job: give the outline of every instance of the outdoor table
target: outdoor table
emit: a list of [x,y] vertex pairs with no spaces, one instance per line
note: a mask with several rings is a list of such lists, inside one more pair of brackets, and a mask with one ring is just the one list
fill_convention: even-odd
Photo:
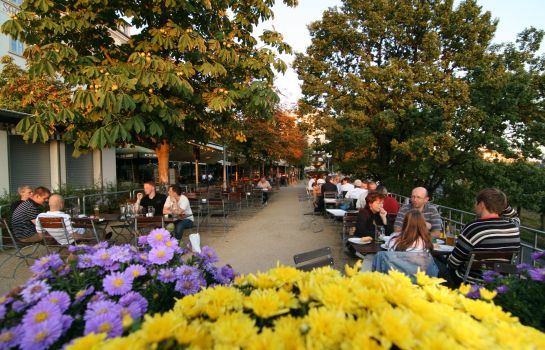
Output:
[[[375,241],[375,240],[368,244],[359,244],[348,241],[351,244],[355,251],[361,254],[374,254],[385,249],[380,246],[385,243],[381,241]],[[451,251],[441,250],[436,250],[434,249],[432,253],[433,256],[446,256],[450,255]]]
[[327,212],[332,215],[336,218],[341,218],[345,216],[346,212],[345,210],[339,209],[326,209]]

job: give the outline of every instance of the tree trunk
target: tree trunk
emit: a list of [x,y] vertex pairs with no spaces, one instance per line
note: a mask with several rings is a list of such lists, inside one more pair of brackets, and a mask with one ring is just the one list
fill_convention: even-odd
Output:
[[158,160],[158,172],[159,182],[162,186],[168,184],[168,177],[169,159],[169,155],[170,147],[167,141],[165,139],[155,150],[156,155]]

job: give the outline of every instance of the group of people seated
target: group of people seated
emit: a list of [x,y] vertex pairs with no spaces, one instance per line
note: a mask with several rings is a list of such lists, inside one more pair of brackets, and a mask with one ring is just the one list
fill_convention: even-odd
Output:
[[[64,198],[58,194],[52,194],[48,188],[39,186],[33,189],[29,186],[21,186],[18,190],[20,199],[12,204],[11,228],[14,235],[19,241],[26,243],[41,242],[46,233],[62,245],[71,244],[76,241],[92,238],[92,234],[88,233],[82,228],[73,228],[71,217],[64,210]],[[174,231],[176,238],[181,239],[184,229],[193,227],[194,219],[188,198],[183,193],[179,185],[171,185],[168,190],[168,196],[157,192],[154,181],[144,182],[144,193],[137,193],[135,208],[142,207],[146,208],[153,207],[155,215],[172,215],[179,219],[174,222],[175,227]],[[62,218],[64,223],[64,229],[44,229],[40,223],[40,218]],[[110,239],[111,233],[104,238]]]
[[[459,235],[452,253],[446,258],[436,257],[435,262],[438,266],[440,276],[446,279],[450,286],[458,286],[462,280],[466,269],[465,265],[469,260],[472,252],[485,251],[509,251],[520,248],[520,221],[515,210],[508,205],[507,198],[503,192],[497,189],[489,188],[479,192],[475,199],[475,212],[478,219],[464,226]],[[410,201],[401,207],[398,212],[393,225],[393,232],[386,244],[387,251],[423,253],[430,253],[434,251],[433,239],[440,237],[442,228],[442,219],[436,207],[430,203],[427,190],[421,186],[412,190]],[[384,206],[386,197],[377,191],[367,194],[365,207],[359,210],[355,233],[356,237],[375,237],[377,230],[381,227],[387,227],[386,212]],[[481,276],[476,272],[472,272],[467,281],[474,282],[480,281]]]

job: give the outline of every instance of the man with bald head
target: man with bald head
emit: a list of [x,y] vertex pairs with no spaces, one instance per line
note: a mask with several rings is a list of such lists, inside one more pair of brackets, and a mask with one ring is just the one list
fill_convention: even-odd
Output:
[[[59,244],[63,245],[72,244],[76,240],[93,238],[91,235],[85,235],[85,229],[74,229],[72,226],[71,220],[69,215],[63,212],[64,206],[64,200],[62,196],[57,194],[49,196],[49,211],[39,214],[36,221],[36,231],[42,235],[45,231],[56,240]],[[60,217],[63,218],[65,227],[68,234],[67,238],[63,229],[48,229],[46,230],[42,228],[39,219],[42,218],[54,218]]]
[[410,202],[401,207],[397,215],[394,225],[394,232],[401,232],[404,219],[407,212],[413,209],[419,210],[423,215],[426,222],[426,225],[432,236],[439,238],[442,227],[442,221],[436,207],[429,203],[428,191],[423,187],[415,187],[412,191]]

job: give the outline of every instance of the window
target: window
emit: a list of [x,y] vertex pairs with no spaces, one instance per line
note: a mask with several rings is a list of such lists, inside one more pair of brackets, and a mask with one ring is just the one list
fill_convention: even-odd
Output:
[[11,38],[10,39],[10,52],[17,55],[22,56],[23,54],[24,47],[22,42],[18,40]]

